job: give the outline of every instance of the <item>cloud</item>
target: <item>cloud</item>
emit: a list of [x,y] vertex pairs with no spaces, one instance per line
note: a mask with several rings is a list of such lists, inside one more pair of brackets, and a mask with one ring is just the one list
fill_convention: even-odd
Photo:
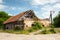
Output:
[[60,3],[58,3],[54,5],[54,8],[60,8]]
[[4,3],[3,0],[0,0],[0,10],[4,9],[8,6],[2,4]]
[[21,11],[22,12],[28,10],[30,8],[24,7],[19,7],[12,6],[8,7],[9,10],[16,11]]
[[3,0],[0,0],[0,3],[3,3]]
[[47,5],[41,8],[42,12],[43,10],[42,16],[45,18],[49,17],[50,13],[50,11],[55,11],[55,13],[53,15],[54,18],[58,13],[59,10],[60,12],[60,3],[57,3],[53,5]]
[[5,9],[7,6],[0,4],[0,10]]
[[43,18],[49,18],[50,15],[49,12],[45,12],[42,14]]
[[14,15],[10,13],[8,15],[12,16]]
[[[9,14],[10,16],[13,12],[14,14],[17,13],[22,12],[27,10],[31,8],[32,9],[35,11],[36,15],[40,18],[40,17],[43,18],[48,18],[50,15],[50,11],[52,10],[56,11],[55,12],[54,16],[58,14],[57,13],[60,9],[60,2],[59,4],[60,0],[22,0],[26,2],[32,7],[25,6],[27,7],[22,7],[20,6],[19,8],[18,4],[15,8],[15,6],[11,6],[3,5],[3,0],[0,0],[0,4],[1,2],[0,6],[0,10],[2,10],[3,9],[9,11],[7,12],[11,12],[11,14]],[[18,0],[15,2],[20,1]],[[29,3],[30,3],[31,4],[29,4]],[[10,4],[9,3],[9,5],[10,5]],[[41,13],[41,11],[42,11],[42,12]]]
[[53,5],[47,5],[41,8],[42,10],[47,11],[55,10],[59,10],[60,8],[60,3],[57,3]]
[[[53,17],[56,16],[58,13],[57,12],[60,10],[60,0],[29,0],[29,1],[28,0],[24,0],[24,1],[28,1],[30,3],[30,5],[32,5],[32,6],[34,9],[37,9],[37,11],[35,11],[36,15],[39,17],[41,17],[41,18],[49,18],[50,15],[50,11],[52,11],[52,10],[55,11],[55,14],[52,15],[55,15]],[[41,14],[40,16],[39,14]],[[39,9],[38,8],[39,8]],[[41,11],[42,11],[42,12]],[[56,14],[56,15],[55,14]]]
[[34,0],[30,1],[31,6],[32,5],[36,5],[34,6],[39,5],[44,5],[50,3],[50,4],[55,3],[60,1],[58,0]]
[[43,11],[48,11],[53,10],[53,6],[49,5],[45,6],[41,8]]
[[9,9],[14,10],[18,9],[15,7],[10,7]]

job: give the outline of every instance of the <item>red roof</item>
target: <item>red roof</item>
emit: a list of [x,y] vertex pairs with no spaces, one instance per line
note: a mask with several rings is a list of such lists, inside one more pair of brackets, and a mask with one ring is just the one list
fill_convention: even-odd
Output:
[[32,10],[27,10],[29,11],[23,12],[15,16],[13,16],[6,20],[3,24],[4,24],[17,21],[17,20],[28,12]]

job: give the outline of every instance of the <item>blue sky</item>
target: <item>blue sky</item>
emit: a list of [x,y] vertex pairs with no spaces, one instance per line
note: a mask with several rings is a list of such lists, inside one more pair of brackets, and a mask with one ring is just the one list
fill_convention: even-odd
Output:
[[55,13],[53,15],[54,18],[58,13],[59,10],[60,12],[60,0],[0,0],[0,11],[4,11],[8,13],[10,15],[16,15],[22,12],[29,10],[33,10],[35,13],[37,17],[42,18],[49,18],[49,15],[50,11],[55,11]]

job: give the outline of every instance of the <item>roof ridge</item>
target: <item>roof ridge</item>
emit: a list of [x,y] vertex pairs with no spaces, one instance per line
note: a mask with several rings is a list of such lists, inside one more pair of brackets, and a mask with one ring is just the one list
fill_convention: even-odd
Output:
[[27,13],[28,12],[33,10],[27,10],[27,11],[19,13],[18,15],[14,16],[11,17],[4,22],[2,23],[5,24],[11,22],[17,21],[18,19]]

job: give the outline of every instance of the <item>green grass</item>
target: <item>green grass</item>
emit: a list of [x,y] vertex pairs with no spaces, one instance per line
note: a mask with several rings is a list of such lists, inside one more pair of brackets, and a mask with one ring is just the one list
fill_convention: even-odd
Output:
[[[43,31],[37,34],[53,34],[53,33],[58,33],[59,32],[60,33],[60,30],[56,30],[56,29],[54,29],[54,27],[53,28],[50,27],[50,28],[46,28],[44,26],[43,27],[41,23],[35,22],[34,25],[30,28],[28,30],[22,30],[22,29],[19,29],[19,27],[14,28],[13,30],[3,30],[3,29],[0,29],[0,32],[13,33],[13,34],[28,34],[32,32],[34,32],[39,30],[42,30]],[[51,29],[50,28],[51,28]],[[48,30],[49,29],[49,30]]]
[[59,32],[55,29],[52,29],[52,28],[48,30],[47,29],[49,28],[46,28],[41,32],[38,34],[54,34]]
[[[28,30],[16,30],[18,31],[12,30],[0,30],[0,32],[3,32],[15,34],[29,34],[29,33],[37,31],[38,30],[30,29]],[[46,30],[49,28],[44,28],[40,30],[44,30],[41,32],[37,34],[49,34],[60,33],[60,30],[52,29]]]
[[54,28],[56,29],[59,34],[60,32],[60,28]]
[[20,30],[16,31],[12,30],[0,30],[0,32],[10,33],[15,34],[28,34],[30,33],[26,30]]

